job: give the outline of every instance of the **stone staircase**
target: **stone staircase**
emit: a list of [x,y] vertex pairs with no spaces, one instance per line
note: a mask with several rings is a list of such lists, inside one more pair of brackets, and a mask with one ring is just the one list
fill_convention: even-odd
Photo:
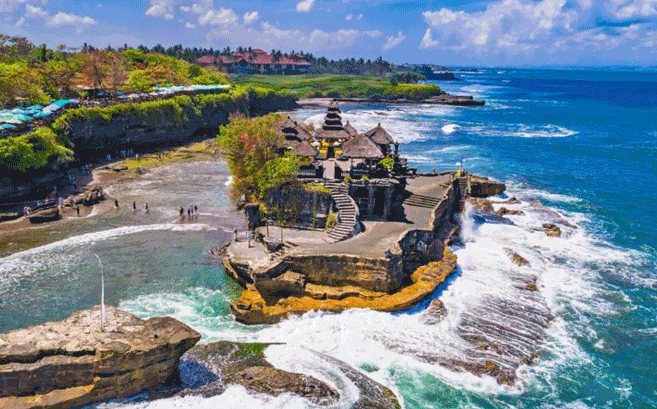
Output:
[[428,196],[415,194],[411,194],[404,202],[404,205],[433,209],[440,203],[440,199]]
[[359,214],[358,209],[354,201],[348,194],[346,185],[342,183],[330,182],[326,182],[325,185],[331,192],[333,198],[340,212],[340,217],[341,221],[329,232],[329,242],[333,243],[344,240],[352,236],[357,229],[359,221]]
[[463,211],[464,208],[465,210],[465,204],[468,196],[470,192],[469,191],[469,181],[467,177],[460,177],[462,178],[458,178],[459,192],[460,196],[459,198],[458,211]]
[[282,259],[288,251],[298,246],[299,245],[291,241],[285,241],[280,249],[275,252],[271,254],[273,260],[274,259]]

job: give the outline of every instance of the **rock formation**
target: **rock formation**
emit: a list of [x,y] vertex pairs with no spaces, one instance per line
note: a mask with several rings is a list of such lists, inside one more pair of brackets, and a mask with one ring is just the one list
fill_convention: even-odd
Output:
[[28,217],[30,223],[35,224],[43,223],[53,221],[59,220],[61,217],[58,207],[54,206],[49,208],[41,209],[34,212]]
[[524,215],[524,212],[519,210],[511,210],[504,207],[501,207],[497,212],[497,214],[501,217],[503,217],[509,215],[516,215],[520,216]]
[[200,340],[200,334],[181,322],[169,317],[142,320],[129,313],[107,306],[107,322],[102,332],[100,326],[100,307],[95,307],[90,310],[76,312],[64,321],[48,323],[19,330],[0,335],[0,408],[65,408],[81,406],[100,401],[127,397],[158,386],[173,379],[181,356]]
[[495,181],[491,179],[469,175],[471,192],[471,197],[486,197],[499,195],[505,191],[505,186],[503,183]]
[[561,237],[561,230],[559,227],[552,223],[544,223],[542,226],[546,234],[547,235],[551,237]]
[[517,253],[509,249],[507,249],[507,254],[508,252],[509,257],[513,263],[519,266],[525,266],[529,265],[529,261],[528,261]]
[[421,321],[425,324],[432,325],[436,324],[440,322],[446,317],[448,312],[442,301],[438,299],[433,299],[430,304],[428,308],[422,313]]

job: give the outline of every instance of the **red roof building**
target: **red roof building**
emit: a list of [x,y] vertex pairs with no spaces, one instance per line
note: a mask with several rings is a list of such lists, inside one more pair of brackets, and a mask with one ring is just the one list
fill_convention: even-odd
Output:
[[203,67],[214,64],[221,65],[230,73],[238,72],[253,73],[257,72],[264,73],[298,73],[307,72],[311,64],[301,58],[297,55],[291,57],[283,56],[277,58],[260,49],[252,49],[251,52],[247,52],[239,53],[235,52],[228,56],[224,55],[215,58],[209,55],[200,57],[196,62]]

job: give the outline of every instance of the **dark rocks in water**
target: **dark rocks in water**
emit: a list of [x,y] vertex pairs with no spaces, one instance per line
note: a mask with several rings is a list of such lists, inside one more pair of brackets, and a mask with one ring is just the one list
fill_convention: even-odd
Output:
[[125,398],[174,380],[180,356],[199,341],[201,336],[186,325],[170,317],[142,320],[129,313],[107,306],[107,322],[103,332],[100,326],[100,307],[77,312],[64,321],[48,323],[14,331],[0,335],[0,407],[25,408],[71,408],[111,399]]
[[[229,384],[243,385],[248,391],[276,396],[286,393],[293,393],[305,398],[317,405],[334,405],[339,401],[340,394],[329,385],[311,376],[289,372],[276,368],[264,358],[264,350],[272,344],[254,343],[239,343],[223,341],[220,342],[197,346],[186,353],[181,360],[180,371],[181,387],[186,388],[176,394],[180,396],[199,395],[207,397],[222,394]],[[359,398],[352,408],[366,409],[383,408],[396,409],[401,407],[395,395],[387,388],[368,378],[348,365],[334,358],[319,353],[315,353],[320,361],[335,366],[359,388]]]
[[547,236],[554,237],[561,237],[562,232],[560,228],[554,224],[552,223],[544,223],[542,226]]
[[223,258],[226,254],[226,250],[227,248],[230,244],[230,242],[226,242],[220,246],[215,247],[209,250],[211,255],[219,258]]
[[497,213],[500,217],[503,217],[509,215],[515,215],[520,216],[524,215],[524,212],[519,210],[511,210],[504,207],[503,207],[499,209]]
[[426,311],[422,314],[421,321],[425,324],[429,325],[433,325],[438,323],[442,321],[446,317],[448,312],[442,301],[438,299],[433,299],[430,304]]
[[528,266],[530,263],[525,258],[521,256],[517,253],[509,249],[507,249],[507,254],[508,252],[509,257],[513,263],[519,266]]
[[44,222],[58,221],[61,217],[60,212],[58,206],[49,208],[38,210],[34,212],[28,216],[29,221],[33,224],[46,223]]
[[558,213],[556,211],[552,210],[545,206],[538,200],[530,200],[529,202],[531,206],[533,206],[537,212],[543,216],[550,222],[556,224],[562,225],[572,229],[576,229],[578,227],[569,222]]
[[512,197],[500,203],[505,204],[513,205],[517,204],[521,204],[521,203],[517,198],[513,197]]
[[93,188],[86,192],[84,196],[83,203],[86,206],[92,206],[96,204],[105,199],[104,194],[102,187],[98,186]]
[[468,201],[471,205],[474,212],[478,214],[494,214],[495,211],[490,200],[479,198],[469,197]]
[[14,212],[9,212],[7,213],[0,213],[0,222],[9,221],[17,219],[21,217],[22,217],[22,213]]

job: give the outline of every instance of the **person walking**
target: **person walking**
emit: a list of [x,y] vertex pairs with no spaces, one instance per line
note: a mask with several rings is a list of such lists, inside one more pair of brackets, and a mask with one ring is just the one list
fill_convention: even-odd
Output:
[[198,218],[198,210],[197,205],[194,205],[194,213],[196,218]]
[[145,212],[148,213],[149,213],[149,206],[148,201],[145,205]]
[[188,207],[187,210],[188,220],[191,220],[191,207]]
[[117,199],[115,199],[114,202],[115,208],[119,208],[119,203]]
[[179,208],[179,213],[181,221],[182,220],[184,220],[184,209],[181,205]]
[[251,245],[252,237],[250,230],[248,233],[247,231],[247,237],[248,247],[250,248],[253,246]]
[[238,229],[236,228],[234,228],[234,241],[237,242],[238,240]]
[[133,201],[133,211],[136,211],[137,209],[136,205],[136,201]]
[[80,215],[80,206],[76,206],[76,210],[78,218]]

